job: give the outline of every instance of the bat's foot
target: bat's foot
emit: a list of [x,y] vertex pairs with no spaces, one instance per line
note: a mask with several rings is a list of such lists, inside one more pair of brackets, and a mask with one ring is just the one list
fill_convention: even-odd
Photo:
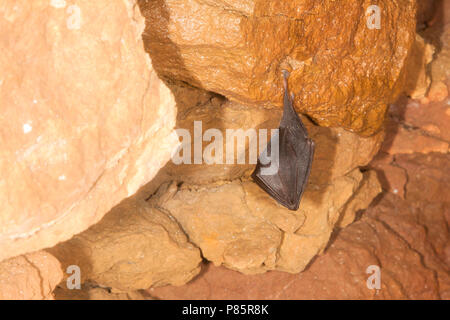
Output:
[[284,82],[284,88],[286,92],[287,90],[288,83],[288,79],[290,75],[289,71],[283,69],[282,72],[284,79],[283,84]]

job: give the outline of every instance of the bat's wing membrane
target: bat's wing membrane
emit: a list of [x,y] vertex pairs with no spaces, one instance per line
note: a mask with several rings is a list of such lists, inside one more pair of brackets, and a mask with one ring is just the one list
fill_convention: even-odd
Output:
[[[265,165],[261,163],[260,158],[258,158],[258,162],[255,170],[252,176],[256,183],[264,190],[284,206],[292,210],[297,210],[304,190],[305,185],[309,175],[314,149],[314,144],[311,139],[307,138],[300,126],[290,127],[279,127],[279,162],[277,170],[272,174],[264,174],[262,169],[272,166],[271,162]],[[268,153],[272,148],[272,141],[267,145]]]

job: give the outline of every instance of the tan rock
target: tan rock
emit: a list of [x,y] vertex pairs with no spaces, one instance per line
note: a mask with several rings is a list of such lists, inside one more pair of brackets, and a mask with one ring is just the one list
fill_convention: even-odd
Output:
[[55,289],[54,294],[56,300],[152,300],[152,298],[142,290],[140,291],[120,292],[122,293],[113,292],[109,289],[100,287],[87,283],[82,286],[81,290],[69,290],[59,286]]
[[[439,297],[443,299],[450,299],[450,260],[449,251],[450,235],[447,227],[450,221],[449,208],[449,199],[445,190],[449,189],[450,159],[448,154],[435,153],[421,154],[416,154],[397,155],[396,160],[397,165],[407,172],[408,182],[406,186],[406,200],[402,201],[393,196],[389,196],[378,206],[370,210],[370,216],[389,226],[389,228],[406,242],[410,248],[421,255],[421,264],[433,271],[438,282]],[[430,288],[421,288],[417,283],[417,290]],[[414,278],[420,280],[419,276]]]
[[435,51],[435,47],[424,40],[421,36],[417,34],[416,39],[412,47],[406,68],[407,72],[405,92],[413,99],[421,99],[425,97],[430,87],[431,81],[428,65],[432,61]]
[[[170,286],[148,290],[149,294],[159,299],[319,299],[437,299],[439,295],[439,286],[433,270],[428,269],[421,261],[422,256],[409,247],[406,242],[382,223],[363,215],[362,219],[341,230],[333,243],[323,255],[317,257],[303,273],[294,275],[275,271],[263,274],[249,276],[211,265],[206,267],[201,277],[182,287]],[[369,289],[366,284],[370,274],[366,273],[367,268],[372,265],[379,266],[381,273],[381,290]],[[390,203],[386,208],[385,214],[393,211]]]
[[430,1],[418,1],[417,4],[418,5],[417,12],[417,20],[418,24],[429,23],[436,15],[436,10],[439,9],[440,11],[439,5],[441,1],[439,0],[432,0]]
[[377,171],[371,170],[363,173],[363,179],[358,189],[351,198],[346,204],[342,211],[343,211],[340,218],[338,222],[338,226],[342,228],[352,223],[355,219],[357,213],[368,208],[376,196],[378,196],[382,191],[380,182],[376,172]]
[[[449,287],[448,264],[439,259],[449,235],[443,220],[446,208],[441,206],[430,208],[426,211],[418,211],[410,206],[408,202],[393,194],[389,194],[381,202],[364,214],[360,220],[341,230],[324,254],[318,257],[300,274],[289,274],[276,271],[254,275],[244,275],[225,268],[212,265],[206,265],[200,276],[185,286],[179,287],[170,286],[150,289],[147,293],[158,299],[215,299],[219,300],[234,299],[411,299],[449,299]],[[368,289],[367,284],[368,278],[374,273],[366,271],[369,266],[379,266],[381,274],[381,289]],[[439,251],[438,256],[433,249],[434,243]],[[437,242],[433,237],[439,237]],[[427,232],[429,226],[431,230]]]
[[[404,198],[391,192],[384,195],[364,212],[359,220],[336,233],[332,243],[322,255],[316,258],[304,272],[294,275],[275,271],[268,273],[249,276],[211,265],[206,265],[200,276],[183,287],[168,286],[149,290],[149,294],[159,299],[367,299],[450,299],[450,279],[449,275],[450,255],[450,234],[447,226],[450,222],[449,200],[446,191],[449,187],[449,154],[438,153],[418,154],[420,153],[398,155],[380,154],[371,165],[385,172],[385,166],[394,164],[405,175]],[[366,272],[369,265],[378,265],[381,269],[381,290],[368,290],[366,283],[369,276]]]
[[[358,168],[346,175],[335,179],[324,185],[310,185],[305,192],[299,211],[290,211],[278,204],[252,181],[242,181],[222,182],[215,185],[203,186],[183,184],[179,189],[175,183],[163,186],[153,201],[177,220],[192,242],[200,248],[204,257],[216,265],[220,265],[249,274],[259,273],[269,270],[281,270],[293,273],[301,272],[314,256],[321,253],[329,241],[330,236],[344,209],[356,190],[360,189],[366,193],[367,200],[360,200],[359,206],[362,202],[367,205],[379,191],[379,185],[374,183],[373,191],[370,184],[362,186],[363,177]],[[355,210],[360,207],[356,204],[351,204],[347,210]]]
[[366,11],[373,2],[364,0],[354,1],[338,1],[328,0],[318,3],[312,0],[272,1],[258,0],[244,1],[205,1],[193,0],[185,1],[165,0],[151,1],[139,0],[140,8],[146,18],[144,42],[158,72],[168,79],[174,79],[221,94],[232,100],[267,106],[274,104],[281,107],[282,85],[281,68],[291,70],[290,87],[295,94],[296,110],[306,113],[322,126],[339,126],[368,136],[379,130],[384,118],[387,103],[392,102],[404,87],[404,66],[415,39],[416,0],[383,0],[377,2],[381,15],[381,29],[369,29]]
[[[439,49],[434,60],[432,61],[431,70],[433,82],[446,82],[450,75],[450,29],[449,25],[450,19],[448,13],[443,13],[449,11],[450,6],[447,1],[442,1],[442,8],[439,8],[439,12],[437,16],[437,20],[435,24],[424,32],[424,36],[432,42]],[[446,22],[442,21],[447,18]]]
[[[310,181],[298,212],[292,212],[279,205],[250,180],[249,174],[254,170],[254,164],[249,164],[249,142],[247,141],[245,151],[246,164],[206,164],[203,158],[203,164],[175,164],[171,162],[161,171],[166,182],[151,201],[168,212],[178,221],[188,236],[200,249],[204,257],[217,265],[221,265],[250,274],[276,269],[291,272],[301,272],[314,256],[323,251],[335,226],[345,217],[345,224],[351,223],[357,210],[364,209],[380,191],[376,176],[369,172],[365,178],[358,168],[367,165],[379,149],[384,135],[383,131],[367,139],[339,128],[326,128],[315,126],[307,118],[302,119],[316,145]],[[270,110],[260,107],[243,106],[235,102],[213,102],[213,98],[205,99],[198,90],[190,88],[178,88],[174,90],[179,110],[177,128],[187,129],[194,137],[194,121],[202,122],[202,132],[214,128],[220,131],[226,144],[226,129],[268,129],[277,128],[281,117],[281,111],[277,109]],[[199,97],[200,105],[192,101],[193,96]],[[183,184],[179,188],[176,183],[170,184],[171,179]],[[195,146],[192,141],[189,149],[193,154]],[[202,146],[203,151],[209,143],[205,141]]]
[[444,82],[440,81],[435,81],[437,82],[433,82],[427,97],[430,101],[439,102],[443,101],[447,98],[449,93],[447,85]]
[[52,255],[44,251],[31,253],[8,259],[0,262],[0,300],[42,300],[55,299],[52,293],[56,286],[63,279],[63,273],[59,261]]
[[109,287],[121,292],[141,289],[168,284],[181,285],[193,278],[200,271],[199,266],[201,259],[199,250],[187,241],[186,236],[172,217],[155,208],[150,208],[146,202],[132,198],[125,200],[105,216],[101,221],[84,232],[48,250],[57,257],[65,268],[70,265],[80,266],[82,282],[90,280],[104,287]]
[[149,181],[170,157],[171,150],[178,142],[172,130],[175,123],[175,103],[169,89],[159,80],[143,47],[141,36],[144,22],[133,1],[63,1],[36,0],[31,7],[29,1],[0,0],[0,50],[3,54],[0,59],[0,98],[1,103],[0,134],[0,260],[54,245],[84,230],[101,219],[105,213],[124,198],[135,193],[139,187]]

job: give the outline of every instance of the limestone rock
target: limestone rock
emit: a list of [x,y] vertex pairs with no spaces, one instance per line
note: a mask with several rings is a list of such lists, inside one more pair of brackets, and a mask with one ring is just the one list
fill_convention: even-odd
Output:
[[338,226],[342,228],[354,222],[357,213],[368,208],[376,196],[380,194],[382,190],[377,174],[374,170],[370,170],[363,173],[363,179],[359,187],[346,204],[344,208],[339,221],[338,222]]
[[398,154],[426,153],[435,152],[447,153],[449,151],[450,135],[450,130],[448,124],[450,117],[449,109],[447,103],[440,103],[420,104],[418,101],[401,99],[390,107],[387,125],[387,135],[382,147],[383,152],[393,155]]
[[[276,271],[259,275],[248,276],[222,268],[208,266],[201,276],[190,283],[180,288],[171,286],[149,290],[149,294],[159,299],[298,299],[435,299],[439,297],[439,288],[433,271],[424,266],[421,261],[421,255],[411,249],[405,241],[398,236],[381,222],[363,216],[361,220],[341,230],[338,237],[325,253],[315,259],[307,269],[300,274],[293,275]],[[366,284],[369,276],[366,272],[367,268],[372,265],[379,266],[381,271],[381,290],[369,289]],[[386,207],[386,212],[392,212],[392,207]]]
[[[281,270],[293,273],[302,271],[312,258],[324,250],[345,206],[359,188],[369,195],[376,195],[380,188],[376,182],[373,190],[367,185],[363,185],[363,177],[358,168],[345,175],[333,180],[326,185],[311,185],[306,190],[299,210],[295,212],[290,211],[278,204],[251,181],[242,181],[222,182],[215,185],[202,186],[183,184],[179,189],[175,183],[163,185],[151,201],[157,207],[161,207],[177,220],[192,242],[200,248],[204,257],[216,265],[220,265],[249,274],[259,273],[269,270]],[[369,197],[365,202],[366,206],[373,199]]]
[[405,193],[405,186],[407,182],[407,176],[405,170],[396,163],[395,156],[386,153],[382,151],[373,159],[374,160],[370,163],[369,167],[377,171],[378,177],[383,190],[395,194],[404,199]]
[[406,79],[405,90],[410,97],[414,99],[421,99],[425,97],[430,87],[431,79],[429,72],[429,65],[435,52],[435,47],[424,40],[420,35],[416,35],[416,40],[412,46],[409,58],[406,66],[408,75]]
[[450,76],[450,25],[450,16],[448,13],[450,10],[450,3],[447,1],[440,1],[440,6],[434,19],[434,23],[426,30],[422,33],[423,37],[432,43],[438,49],[437,54],[432,64],[431,69],[433,81],[439,82],[446,82]]
[[108,288],[104,288],[94,285],[90,283],[85,283],[80,290],[71,290],[67,289],[62,286],[58,286],[54,291],[55,299],[58,300],[154,300],[145,291],[141,290],[137,291],[123,292],[113,292]]
[[59,261],[49,253],[40,250],[39,252],[31,253],[8,259],[0,262],[0,300],[43,300],[54,299],[52,292],[63,277],[63,273]]
[[427,96],[427,100],[435,102],[439,102],[443,101],[448,97],[449,93],[448,89],[447,84],[441,81],[436,81],[432,83],[431,87]]
[[3,53],[0,59],[0,96],[1,106],[0,129],[0,261],[9,257],[51,246],[84,230],[101,219],[111,208],[151,179],[170,157],[170,153],[178,141],[172,129],[175,123],[175,102],[168,88],[159,80],[144,49],[141,36],[145,24],[133,1],[63,1],[35,0],[31,6],[29,1],[0,0],[0,49]]
[[232,100],[248,104],[281,106],[282,86],[281,68],[291,70],[290,87],[295,94],[295,103],[297,110],[310,116],[322,126],[338,126],[367,136],[378,131],[383,121],[387,103],[392,102],[404,87],[404,67],[410,50],[415,40],[416,0],[377,0],[382,20],[379,29],[368,28],[370,12],[365,14],[373,2],[365,0],[351,1],[340,1],[328,0],[319,2],[311,0],[271,1],[262,0],[236,1],[190,1],[163,0],[151,1],[139,0],[138,4],[146,20],[144,42],[158,72],[166,78],[174,79],[221,94]]
[[174,219],[156,208],[150,208],[147,203],[133,197],[125,200],[108,213],[101,221],[84,232],[48,250],[57,257],[65,268],[70,265],[78,265],[81,270],[82,282],[90,280],[104,287],[109,287],[121,291],[144,289],[151,287],[169,284],[180,285],[186,283],[198,273],[201,259],[199,250],[188,241],[185,235]]
[[[201,95],[201,90],[187,88],[173,87],[177,101],[178,112],[176,128],[189,130],[190,137],[194,137],[194,121],[201,122],[202,134],[210,129],[216,129],[220,131],[225,145],[226,143],[227,129],[234,130],[241,129],[245,132],[251,129],[256,129],[256,139],[246,140],[244,148],[238,152],[243,153],[246,160],[244,164],[236,165],[237,151],[234,156],[234,164],[226,164],[225,155],[223,159],[224,164],[208,164],[203,157],[201,164],[194,164],[194,141],[191,139],[191,164],[176,164],[170,160],[163,171],[168,175],[169,179],[192,184],[201,185],[222,181],[230,181],[244,177],[248,178],[254,169],[256,162],[252,165],[249,160],[249,143],[255,143],[259,154],[264,150],[259,147],[261,129],[267,130],[267,135],[270,136],[270,130],[278,127],[283,112],[278,109],[266,109],[261,107],[247,106],[231,101],[214,102],[217,97],[211,97],[207,99],[200,97],[197,105],[188,97]],[[367,165],[378,151],[384,138],[383,130],[368,139],[339,128],[326,128],[315,126],[307,118],[301,117],[311,137],[316,142],[316,147],[312,173],[310,179],[317,184],[326,184],[330,180],[344,175],[358,167]],[[203,140],[202,151],[211,143]],[[226,150],[224,146],[223,155]]]
[[[323,255],[317,257],[303,273],[293,275],[276,271],[262,274],[248,276],[224,268],[211,265],[204,266],[202,275],[183,287],[170,286],[151,289],[147,293],[159,299],[293,299],[449,299],[449,233],[446,227],[448,223],[448,202],[444,206],[438,202],[426,200],[423,207],[419,206],[411,207],[411,203],[391,193],[384,196],[380,202],[365,213],[360,220],[341,230],[334,241]],[[366,273],[367,268],[372,265],[379,266],[381,274],[381,286],[380,290],[367,288],[367,281],[371,273]],[[432,191],[427,195],[435,195],[437,188],[425,189],[437,182],[441,189],[448,183],[441,180],[430,179],[433,183],[422,186],[419,180],[414,181],[414,189],[419,188],[420,192],[427,190]],[[448,156],[438,155],[439,160],[434,165],[438,165],[446,157],[445,162],[448,166]],[[405,159],[412,158],[416,155],[404,155]]]
[[[192,242],[198,246],[206,259],[220,265],[249,274],[273,270],[301,272],[312,258],[323,251],[335,226],[352,223],[357,210],[364,209],[381,190],[376,176],[370,172],[362,174],[358,168],[367,165],[380,148],[385,133],[381,132],[367,139],[339,128],[324,128],[313,125],[307,118],[302,118],[316,147],[309,184],[303,197],[299,211],[292,212],[279,205],[255,184],[251,180],[249,176],[255,165],[249,163],[249,140],[241,152],[245,152],[246,164],[236,164],[236,153],[234,164],[206,164],[204,158],[202,164],[194,164],[191,156],[191,164],[176,164],[171,160],[162,171],[165,182],[150,201],[157,208],[162,208],[177,220]],[[189,130],[190,136],[194,136],[194,121],[202,122],[201,134],[215,127],[222,135],[226,146],[226,129],[277,129],[281,116],[281,110],[247,106],[215,97],[205,98],[195,88],[176,88],[179,113],[176,127]],[[199,104],[192,105],[192,96],[199,97]],[[190,152],[195,153],[195,143],[191,139]],[[201,150],[207,148],[208,142],[203,142]]]

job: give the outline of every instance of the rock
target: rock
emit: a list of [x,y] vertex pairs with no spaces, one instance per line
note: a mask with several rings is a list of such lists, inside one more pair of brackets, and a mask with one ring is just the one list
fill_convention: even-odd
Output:
[[[430,28],[424,32],[424,36],[435,45],[438,49],[437,55],[433,61],[431,66],[432,80],[438,82],[446,82],[450,75],[450,30],[450,16],[447,12],[446,17],[444,17],[448,20],[444,26],[442,20],[441,23],[437,23]],[[441,9],[443,11],[450,12],[450,5],[445,1],[443,1],[446,7]],[[439,20],[445,19],[443,17]]]
[[47,300],[54,299],[52,292],[63,277],[63,273],[59,261],[49,253],[42,251],[31,253],[8,259],[0,262],[0,300]]
[[[201,275],[183,287],[170,286],[150,289],[147,293],[158,299],[367,299],[450,299],[450,248],[450,234],[447,226],[450,221],[449,200],[446,193],[441,191],[449,189],[450,159],[449,154],[437,153],[422,154],[421,153],[379,157],[376,161],[378,165],[394,163],[406,175],[404,198],[391,192],[385,193],[363,213],[360,219],[336,233],[331,244],[323,254],[312,261],[307,269],[300,274],[293,275],[275,271],[268,273],[248,276],[225,268],[205,265]],[[368,289],[367,282],[370,275],[366,271],[370,265],[380,266],[381,275],[381,290]]]
[[[311,185],[306,189],[299,211],[293,212],[279,205],[252,181],[217,182],[216,185],[201,186],[184,183],[179,189],[176,183],[163,185],[156,196],[150,200],[177,220],[192,242],[201,249],[203,257],[217,265],[221,265],[248,274],[260,273],[269,270],[281,270],[293,273],[297,273],[303,270],[313,257],[322,252],[328,243],[331,234],[342,213],[345,209],[350,211],[368,204],[381,188],[374,180],[371,184],[366,184],[358,168],[346,175],[332,180],[326,185]],[[365,195],[355,204],[352,197],[359,188]],[[352,218],[347,218],[349,224]],[[350,199],[350,205],[346,206]]]
[[447,153],[449,150],[449,142],[432,136],[424,135],[422,131],[399,122],[393,121],[388,121],[388,128],[386,138],[382,148],[383,151],[392,155],[399,154],[425,153],[436,152]]
[[[424,253],[411,246],[406,239],[417,237],[417,231],[424,232],[424,225],[417,219],[406,225],[402,221],[405,215],[410,215],[413,211],[404,200],[390,193],[381,203],[371,209],[358,221],[341,230],[326,252],[313,261],[307,269],[300,274],[294,275],[275,271],[268,273],[248,276],[220,267],[209,265],[203,268],[202,275],[183,287],[170,286],[150,289],[147,293],[158,299],[215,299],[219,300],[234,299],[340,299],[448,299],[448,268],[443,263],[432,265],[423,261]],[[367,281],[371,273],[366,273],[368,266],[379,266],[381,274],[381,286],[379,290],[367,288]],[[423,232],[416,242],[422,243],[427,241]],[[437,217],[444,213],[442,209],[433,213]],[[448,240],[448,231],[444,232],[442,240]],[[434,254],[430,245],[426,254]],[[446,224],[439,224],[439,229]],[[436,280],[436,271],[439,276]],[[426,224],[431,225],[432,221]]]
[[163,211],[151,207],[142,200],[132,197],[125,200],[110,212],[98,223],[82,233],[75,236],[70,240],[62,243],[48,250],[57,257],[65,268],[70,265],[80,266],[82,282],[90,280],[104,287],[109,287],[117,291],[124,292],[168,284],[181,285],[193,278],[200,270],[199,265],[201,259],[199,250],[190,243],[174,219]]
[[[255,164],[185,164],[175,165],[173,161],[169,162],[153,181],[132,198],[128,199],[104,217],[101,222],[74,238],[50,250],[64,265],[77,264],[83,271],[83,281],[89,280],[116,290],[128,291],[171,283],[183,284],[197,274],[200,257],[198,249],[185,250],[182,245],[174,247],[164,239],[182,231],[173,226],[169,229],[166,215],[175,218],[191,241],[200,248],[203,257],[214,262],[245,273],[259,273],[269,270],[301,271],[313,257],[322,251],[327,244],[332,230],[344,214],[346,224],[353,221],[355,211],[367,207],[380,190],[376,177],[369,172],[361,174],[359,167],[367,164],[378,150],[384,135],[383,131],[369,138],[364,138],[344,130],[316,127],[304,117],[304,122],[317,145],[310,182],[312,187],[306,191],[300,211],[292,212],[280,206],[248,178]],[[241,105],[192,87],[171,85],[179,111],[176,128],[187,129],[194,137],[194,121],[202,121],[202,133],[209,129],[216,128],[226,137],[226,129],[266,129],[277,128],[281,117],[281,111]],[[156,258],[162,252],[175,258],[170,262]],[[154,217],[152,224],[142,221],[141,215]],[[153,195],[149,201],[150,208],[146,208],[143,201]],[[171,232],[161,234],[161,225]],[[145,258],[139,258],[138,252],[146,252]],[[172,180],[183,182],[180,186]]]
[[80,290],[69,290],[63,287],[58,286],[54,291],[55,299],[58,300],[152,300],[152,298],[142,290],[140,291],[120,292],[122,293],[113,292],[112,293],[110,289],[106,288],[99,287],[89,283],[85,283]]
[[[390,118],[392,130],[393,133],[397,134],[395,125],[407,128],[411,131],[415,130],[418,134],[433,138],[442,142],[450,142],[450,129],[448,125],[450,118],[450,109],[447,101],[433,102],[426,104],[422,104],[417,101],[408,100],[393,104],[389,110]],[[436,146],[437,141],[431,144]],[[390,146],[386,143],[387,146]]]
[[[202,134],[211,129],[218,129],[223,137],[223,143],[226,144],[226,129],[242,129],[244,132],[255,128],[257,139],[253,141],[258,148],[258,155],[264,150],[258,146],[260,129],[266,129],[268,136],[271,129],[277,129],[282,115],[282,110],[248,106],[229,101],[213,104],[213,99],[204,99],[200,90],[189,88],[172,87],[177,101],[178,114],[176,128],[189,130],[190,137],[194,137],[194,121],[201,121]],[[384,138],[384,132],[382,131],[370,137],[366,138],[339,128],[326,128],[315,126],[307,118],[301,117],[311,137],[316,142],[316,146],[313,168],[311,179],[317,184],[326,184],[330,180],[344,175],[358,167],[367,165],[378,151]],[[231,181],[243,177],[248,178],[254,169],[256,162],[253,164],[249,163],[249,141],[245,140],[245,146],[242,150],[246,160],[244,164],[237,165],[237,152],[235,152],[234,164],[226,164],[224,155],[223,160],[224,164],[207,164],[205,159],[201,159],[202,163],[193,165],[194,161],[194,141],[191,139],[191,164],[176,164],[171,160],[162,171],[169,176],[167,180],[175,180],[197,185],[203,185],[223,181]],[[203,140],[202,147],[203,152],[211,142]],[[196,90],[199,102],[191,99]],[[225,156],[225,147],[223,152]]]
[[406,171],[398,165],[395,160],[395,157],[387,154],[381,151],[374,159],[370,164],[369,168],[376,170],[378,175],[378,178],[383,189],[385,191],[395,194],[404,199],[405,193],[405,187],[407,180]]
[[0,63],[0,99],[2,103],[2,116],[0,120],[0,182],[0,261],[10,257],[52,246],[81,232],[100,220],[111,208],[151,179],[170,157],[171,151],[179,143],[173,129],[175,122],[175,102],[169,90],[158,78],[147,55],[144,51],[141,36],[145,23],[131,0],[115,2],[105,1],[77,1],[70,6],[64,1],[35,1],[31,7],[27,1],[0,0],[0,49],[3,53]]
[[421,99],[425,97],[431,84],[431,78],[429,72],[429,65],[433,58],[433,54],[435,53],[435,47],[424,40],[421,36],[417,34],[414,44],[411,49],[411,51],[406,68],[408,75],[406,79],[406,87],[405,91],[412,99]]
[[371,11],[366,17],[366,12],[373,3],[361,0],[351,2],[323,1],[318,4],[313,0],[223,2],[190,0],[182,3],[174,0],[145,1],[139,0],[138,4],[146,20],[144,42],[158,72],[163,77],[180,81],[221,94],[232,100],[247,104],[256,104],[264,106],[281,106],[282,88],[281,68],[286,68],[291,71],[290,88],[294,92],[297,111],[307,114],[322,126],[338,126],[368,136],[378,131],[383,123],[387,103],[393,102],[398,94],[404,89],[405,65],[415,38],[416,0],[384,0],[376,2],[380,8],[382,28],[378,29],[367,28]]
[[[316,146],[311,175],[299,211],[292,212],[279,205],[256,185],[249,177],[254,168],[254,164],[248,164],[249,142],[245,143],[246,164],[207,164],[203,158],[200,164],[175,164],[172,160],[160,173],[165,177],[159,181],[162,185],[151,201],[158,208],[162,208],[177,220],[192,242],[199,247],[204,257],[218,265],[222,265],[248,274],[259,273],[274,269],[295,272],[302,271],[312,258],[324,249],[335,226],[342,222],[342,226],[352,222],[357,210],[364,209],[381,190],[376,176],[369,172],[362,174],[358,168],[367,165],[380,148],[385,133],[381,132],[367,139],[339,128],[324,128],[313,125],[307,118],[302,118]],[[268,129],[277,128],[281,117],[281,110],[247,106],[213,97],[206,99],[199,90],[186,87],[174,89],[179,111],[177,129],[187,129],[194,138],[194,121],[202,121],[201,134],[212,128],[219,130],[226,144],[226,129]],[[191,163],[193,163],[195,144],[191,139],[189,146],[191,153]],[[198,96],[199,103],[194,103],[193,96]],[[210,143],[203,142],[201,151]],[[146,194],[153,194],[155,190],[149,189]]]
[[444,82],[440,81],[435,81],[437,82],[433,82],[427,97],[430,101],[440,102],[445,100],[448,96],[448,90],[447,86]]
[[[405,201],[399,201],[397,197],[389,196],[378,206],[368,211],[369,215],[385,224],[396,234],[405,241],[410,248],[420,254],[423,265],[434,273],[438,283],[439,298],[450,299],[450,257],[449,252],[450,234],[447,227],[450,220],[449,210],[450,204],[448,197],[442,190],[448,190],[450,182],[448,178],[450,174],[450,159],[449,154],[431,153],[425,154],[398,155],[396,159],[397,165],[407,172],[408,182],[406,186]],[[430,288],[421,288],[425,291]]]
[[[448,228],[450,220],[449,200],[446,192],[449,188],[450,160],[446,144],[449,140],[448,121],[448,101],[434,102],[424,105],[415,100],[402,100],[391,106],[386,130],[388,139],[383,143],[382,150],[367,168],[375,169],[385,192],[377,197],[367,209],[359,215],[359,219],[342,229],[335,230],[324,253],[312,260],[303,272],[295,275],[276,271],[261,274],[247,275],[211,264],[205,264],[201,275],[183,287],[169,286],[149,289],[147,293],[158,299],[360,299],[450,299],[450,234]],[[371,290],[367,288],[367,281],[370,275],[365,272],[370,265],[379,265],[381,273],[381,290]],[[356,192],[348,202],[349,206],[362,196],[364,192]],[[449,2],[443,1],[443,10],[450,18]],[[373,176],[372,171],[363,171],[364,177],[360,186],[364,185],[367,176]],[[338,223],[345,223],[346,213],[343,209]],[[443,24],[435,23],[432,28],[441,29]],[[408,137],[423,139],[408,141]],[[441,35],[445,31],[435,33]]]
[[344,207],[342,211],[341,216],[337,223],[337,224],[341,229],[354,222],[357,214],[358,213],[368,208],[376,196],[378,196],[382,191],[380,182],[377,176],[376,170],[371,170],[363,172],[363,179],[359,187],[349,200]]
[[431,0],[427,1],[418,1],[417,4],[418,8],[417,9],[417,22],[419,26],[430,22],[436,14],[436,11],[439,7],[440,2],[443,2],[440,0]]

